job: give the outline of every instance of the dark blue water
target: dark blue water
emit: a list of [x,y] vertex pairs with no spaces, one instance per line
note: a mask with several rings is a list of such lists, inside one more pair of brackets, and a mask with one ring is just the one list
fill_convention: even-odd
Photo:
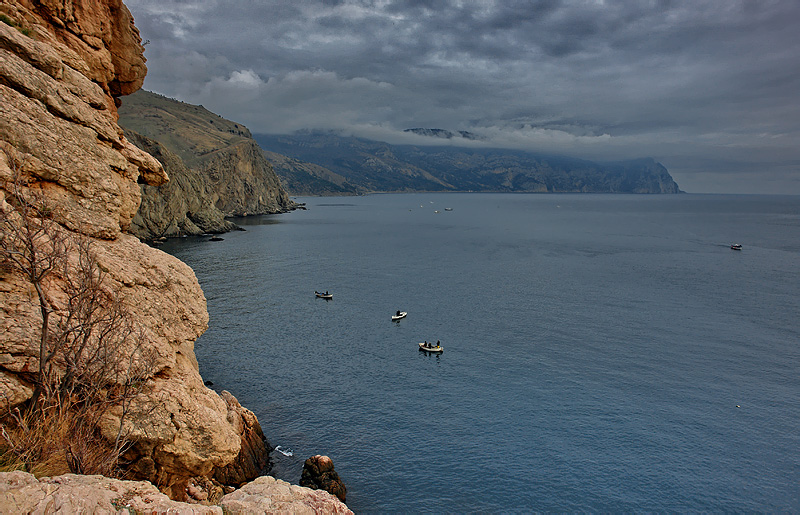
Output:
[[[347,503],[355,512],[474,512],[589,511],[593,512],[800,511],[800,197],[683,195],[671,196],[448,194],[413,194],[307,199],[308,211],[238,220],[248,231],[226,234],[222,243],[184,239],[165,248],[193,267],[209,301],[210,329],[195,344],[202,375],[218,389],[227,389],[256,413],[271,444],[294,450],[291,458],[275,452],[273,475],[297,483],[304,459],[317,453],[330,456],[348,488]],[[424,355],[416,346],[422,340],[442,340],[442,356]],[[389,316],[399,309],[410,312],[406,319],[392,324]],[[335,297],[329,302],[314,297],[314,290],[329,290]],[[728,247],[737,241],[745,247],[740,253]]]

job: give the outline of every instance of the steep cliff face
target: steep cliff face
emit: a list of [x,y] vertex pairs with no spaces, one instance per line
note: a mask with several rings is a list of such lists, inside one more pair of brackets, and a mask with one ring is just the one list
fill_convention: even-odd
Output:
[[[252,413],[203,386],[193,349],[195,339],[208,327],[205,299],[192,270],[177,259],[143,244],[127,232],[140,204],[140,183],[155,187],[168,181],[160,162],[127,141],[117,123],[117,97],[138,90],[146,72],[139,35],[125,6],[118,0],[49,0],[42,2],[0,0],[0,160],[0,210],[9,213],[13,175],[18,173],[25,193],[37,192],[49,201],[55,221],[77,238],[90,237],[98,264],[135,318],[145,344],[158,356],[137,407],[125,423],[137,444],[126,457],[134,462],[135,477],[153,481],[164,491],[177,497],[190,476],[209,476],[235,462],[244,442],[254,439],[241,431],[252,426]],[[17,274],[0,268],[0,396],[5,410],[31,397],[31,373],[39,361],[36,347],[41,319],[32,286]],[[112,415],[106,422],[107,437],[115,435],[121,421]],[[59,297],[53,296],[54,309],[59,309]]]
[[268,161],[246,127],[209,112],[205,108],[170,99],[150,92],[140,91],[123,99],[120,109],[120,123],[128,132],[129,138],[139,147],[151,153],[158,153],[173,181],[171,185],[156,187],[142,186],[142,203],[131,227],[131,232],[143,239],[206,232],[223,232],[232,228],[221,217],[277,213],[288,211],[294,206]]

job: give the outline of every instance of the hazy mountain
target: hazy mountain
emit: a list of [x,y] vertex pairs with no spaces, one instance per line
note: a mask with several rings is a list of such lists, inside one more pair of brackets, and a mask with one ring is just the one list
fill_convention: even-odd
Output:
[[[320,132],[304,132],[291,135],[253,135],[263,149],[322,167],[358,192],[461,191],[534,192],[679,193],[679,188],[664,166],[649,158],[620,162],[601,163],[561,156],[551,156],[504,149],[482,149],[440,146],[391,145],[387,143]],[[414,133],[431,137],[449,139],[468,136],[437,129],[410,129]],[[331,191],[316,192],[310,183],[303,183],[303,194],[325,194]],[[273,163],[276,173],[284,179],[287,172],[282,167]],[[303,182],[301,177],[294,175],[291,180]],[[296,189],[287,187],[293,195]],[[313,180],[321,180],[318,173]]]

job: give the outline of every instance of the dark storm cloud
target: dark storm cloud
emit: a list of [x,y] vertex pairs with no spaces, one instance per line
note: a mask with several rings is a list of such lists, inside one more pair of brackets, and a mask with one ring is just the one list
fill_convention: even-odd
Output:
[[[132,0],[127,3],[147,44],[149,74],[144,87],[189,102],[200,103],[224,116],[246,124],[254,131],[278,133],[305,128],[333,129],[399,143],[410,137],[401,130],[414,126],[478,132],[495,145],[558,152],[599,159],[653,156],[668,166],[684,189],[706,184],[702,171],[732,178],[729,189],[800,191],[800,100],[800,36],[800,4],[793,0],[604,1],[600,0],[482,1],[362,1]],[[757,178],[770,177],[769,188]]]

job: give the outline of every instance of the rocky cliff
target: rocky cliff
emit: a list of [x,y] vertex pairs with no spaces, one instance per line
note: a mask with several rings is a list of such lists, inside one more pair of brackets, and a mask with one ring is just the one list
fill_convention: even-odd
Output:
[[[98,266],[135,320],[142,343],[155,354],[155,362],[137,404],[124,423],[135,444],[126,455],[134,477],[149,480],[174,498],[184,497],[188,480],[195,476],[211,477],[218,472],[232,483],[251,479],[259,463],[241,464],[256,454],[263,460],[266,447],[254,416],[231,398],[224,399],[203,384],[193,350],[194,341],[207,328],[208,318],[204,296],[192,270],[180,261],[142,243],[128,232],[140,203],[140,184],[156,187],[169,180],[159,161],[130,143],[117,123],[119,98],[140,88],[146,71],[140,39],[128,9],[118,0],[0,0],[0,189],[0,212],[9,213],[13,175],[18,174],[23,194],[45,197],[52,209],[48,212],[64,231],[76,238],[91,240]],[[33,286],[20,275],[0,266],[0,395],[3,411],[25,402],[32,393],[32,373],[38,362],[36,344],[42,321]],[[217,201],[224,213],[241,214],[280,205],[284,198],[276,188],[272,194],[240,203]],[[258,152],[243,143],[200,164],[230,160]],[[112,412],[103,427],[109,437],[117,433],[121,420]],[[52,296],[52,308],[57,311],[62,298]]]
[[120,125],[125,128],[128,139],[140,148],[159,158],[172,179],[169,184],[156,187],[143,185],[141,206],[131,225],[130,232],[144,239],[192,234],[225,232],[235,226],[224,220],[224,216],[240,216],[286,212],[294,207],[275,173],[246,127],[223,118],[203,108],[141,90],[123,99],[120,109]]

